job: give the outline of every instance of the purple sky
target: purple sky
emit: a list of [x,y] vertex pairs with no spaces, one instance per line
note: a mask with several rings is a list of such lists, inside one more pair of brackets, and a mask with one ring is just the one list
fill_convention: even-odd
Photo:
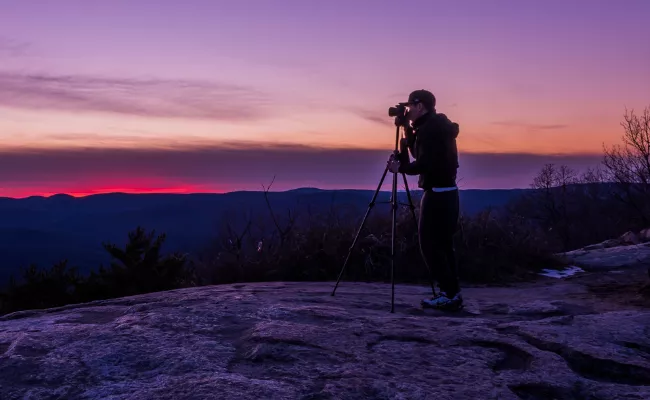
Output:
[[77,194],[113,190],[136,191],[216,191],[260,188],[276,175],[276,190],[300,186],[337,187],[375,187],[394,142],[394,130],[385,110],[415,89],[427,88],[438,96],[439,110],[460,124],[461,185],[466,188],[525,187],[544,162],[563,162],[579,168],[600,162],[603,144],[620,143],[621,121],[626,108],[640,111],[650,104],[650,1],[410,1],[402,3],[383,1],[128,1],[92,2],[77,0],[44,1],[0,0],[0,195],[16,196],[62,192]]

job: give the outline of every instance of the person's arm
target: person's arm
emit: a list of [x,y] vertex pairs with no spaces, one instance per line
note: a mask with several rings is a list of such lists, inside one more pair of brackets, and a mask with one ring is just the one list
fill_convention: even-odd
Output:
[[405,133],[405,137],[407,145],[408,148],[411,154],[411,156],[416,157],[414,146],[415,144],[416,136],[414,133],[414,129],[410,126],[406,126],[404,127]]
[[436,151],[433,141],[434,136],[432,132],[418,132],[418,145],[419,155],[413,162],[402,164],[400,165],[399,172],[408,175],[417,175],[426,171],[430,166],[435,156],[434,152]]

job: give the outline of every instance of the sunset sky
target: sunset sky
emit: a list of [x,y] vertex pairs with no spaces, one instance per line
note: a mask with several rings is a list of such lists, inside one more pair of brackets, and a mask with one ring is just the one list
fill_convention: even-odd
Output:
[[259,189],[275,177],[275,191],[305,186],[328,188],[375,188],[394,144],[395,130],[386,108],[406,99],[410,90],[427,88],[438,97],[438,110],[460,124],[460,188],[527,187],[533,174],[546,162],[566,163],[578,169],[601,161],[603,144],[620,143],[624,110],[650,107],[650,0],[487,1],[379,0],[318,1],[120,0],[103,1],[71,0],[0,0],[0,196],[21,197],[57,193],[79,195],[111,191],[188,193]]

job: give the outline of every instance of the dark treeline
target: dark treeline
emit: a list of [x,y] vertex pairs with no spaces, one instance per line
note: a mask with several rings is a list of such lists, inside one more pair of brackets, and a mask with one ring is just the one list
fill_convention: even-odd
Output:
[[[336,279],[365,211],[360,209],[356,220],[349,218],[350,210],[333,208],[295,214],[290,210],[276,210],[268,197],[269,188],[264,189],[269,218],[262,220],[245,219],[236,224],[225,221],[215,241],[199,254],[163,254],[165,236],[138,227],[129,234],[129,241],[123,249],[109,243],[103,245],[113,259],[111,265],[83,275],[65,261],[45,270],[32,266],[23,269],[0,294],[0,314],[21,310],[44,308],[185,287],[238,282],[283,281],[319,281]],[[466,282],[498,283],[529,278],[540,269],[559,265],[553,254],[599,242],[650,226],[650,109],[646,109],[641,116],[627,111],[622,125],[624,129],[622,144],[605,149],[600,167],[579,172],[564,165],[548,164],[542,167],[526,193],[501,209],[487,209],[477,215],[462,215],[456,239],[461,279]],[[391,213],[373,212],[353,251],[344,279],[364,281],[389,281],[390,275]],[[396,281],[427,284],[429,276],[419,253],[417,231],[408,206],[399,210],[396,232]]]

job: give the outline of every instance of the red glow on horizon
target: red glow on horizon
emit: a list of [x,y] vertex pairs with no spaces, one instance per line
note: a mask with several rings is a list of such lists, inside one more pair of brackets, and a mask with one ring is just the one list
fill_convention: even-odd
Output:
[[[104,185],[93,188],[89,185],[75,188],[65,188],[57,189],[53,188],[33,187],[27,187],[11,189],[7,188],[0,188],[0,197],[6,197],[18,199],[30,197],[50,197],[56,195],[67,195],[78,198],[94,195],[114,193],[136,194],[221,194],[241,190],[263,190],[262,187],[256,188],[246,188],[233,186],[229,187],[213,185],[197,185],[159,186],[140,183],[139,185]],[[349,189],[348,187],[341,187],[335,184],[327,184],[315,185],[309,182],[289,182],[281,183],[275,182],[269,191],[281,191],[290,190],[302,187],[317,187],[324,190]],[[376,182],[368,185],[358,185],[353,189],[376,189]],[[391,186],[385,185],[385,189]]]
[[218,191],[207,191],[199,190],[193,187],[182,187],[160,188],[145,188],[123,187],[105,187],[101,188],[78,190],[63,192],[44,192],[35,195],[47,197],[58,194],[64,194],[76,197],[82,197],[99,194],[115,193],[138,194],[179,194],[202,193],[221,193]]
[[0,188],[0,197],[21,198],[36,196],[48,197],[61,194],[76,197],[84,197],[93,195],[113,193],[138,194],[181,194],[204,193],[223,193],[229,191],[212,185],[208,189],[204,186],[186,185],[171,186],[159,185],[148,185],[145,183],[130,185],[126,184],[120,185],[98,185],[96,188],[91,185],[82,185],[73,188],[69,187],[60,189],[39,187],[5,188]]

